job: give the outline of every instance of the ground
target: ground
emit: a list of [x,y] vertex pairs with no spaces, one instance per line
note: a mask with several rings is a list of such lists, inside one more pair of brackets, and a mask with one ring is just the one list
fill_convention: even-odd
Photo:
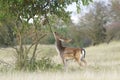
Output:
[[[69,61],[67,65],[68,65],[68,71],[64,72],[64,70],[52,71],[40,71],[40,70],[33,72],[26,72],[20,71],[22,72],[9,70],[4,72],[5,71],[1,70],[0,75],[0,80],[120,80],[120,46],[120,42],[118,41],[114,41],[109,44],[104,43],[96,46],[92,46],[85,48],[87,53],[86,52],[86,57],[87,63],[88,63],[86,67],[81,67],[76,63],[78,62],[70,61]],[[38,59],[42,56],[50,56],[55,62],[56,63],[62,64],[61,60],[59,56],[57,56],[57,53],[55,49],[54,45],[39,45],[38,50],[37,59]],[[11,48],[1,48],[0,51],[0,60],[7,62],[10,62],[8,63],[13,64],[15,61],[15,53],[13,49]],[[2,67],[0,63],[0,68]]]

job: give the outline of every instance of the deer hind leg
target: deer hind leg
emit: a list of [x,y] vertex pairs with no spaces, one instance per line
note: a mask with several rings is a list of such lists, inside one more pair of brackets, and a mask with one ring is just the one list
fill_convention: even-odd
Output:
[[83,66],[79,58],[75,58],[75,59],[80,66]]
[[83,66],[80,59],[80,54],[78,53],[75,54],[75,59],[80,66]]
[[86,67],[87,63],[85,59],[85,50],[81,52],[83,53],[80,54],[80,58],[81,62],[83,62]]
[[81,60],[84,64],[86,67],[87,63],[85,59],[86,58],[83,58]]

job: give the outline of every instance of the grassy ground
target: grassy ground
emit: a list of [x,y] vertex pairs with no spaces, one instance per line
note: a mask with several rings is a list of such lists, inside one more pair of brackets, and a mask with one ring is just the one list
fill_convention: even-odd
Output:
[[[120,80],[120,46],[120,42],[112,42],[109,44],[102,44],[95,46],[93,46],[86,48],[86,53],[87,51],[86,57],[86,61],[87,59],[88,65],[85,67],[79,67],[79,66],[76,62],[72,61],[69,61],[68,64],[68,70],[67,72],[61,71],[55,71],[51,72],[49,71],[43,72],[39,71],[33,72],[22,72],[10,71],[3,73],[5,72],[0,72],[0,80]],[[56,53],[55,49],[53,45],[41,45],[43,46],[39,46],[38,49],[37,59],[38,59],[42,56],[48,55],[46,56],[51,56],[53,60],[57,63],[58,63],[62,64],[61,60],[59,56],[57,56],[57,51]],[[0,51],[0,60],[3,60],[7,62],[12,63],[15,61],[15,58],[13,54],[14,50],[10,48],[1,48]]]

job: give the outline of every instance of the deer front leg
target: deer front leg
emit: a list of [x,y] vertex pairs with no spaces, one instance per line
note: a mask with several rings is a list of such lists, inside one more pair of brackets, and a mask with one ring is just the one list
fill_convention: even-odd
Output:
[[67,63],[66,59],[62,58],[62,59],[64,66],[64,67],[65,72],[67,67]]

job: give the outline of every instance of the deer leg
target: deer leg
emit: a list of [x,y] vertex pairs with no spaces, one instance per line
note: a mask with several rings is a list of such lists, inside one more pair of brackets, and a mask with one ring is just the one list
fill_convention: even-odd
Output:
[[75,54],[75,59],[80,66],[83,66],[80,59],[80,53],[79,52]]
[[86,58],[83,58],[81,60],[84,64],[86,67],[87,63],[85,59]]
[[80,66],[83,66],[79,58],[75,58],[77,62]]
[[64,69],[65,71],[67,68],[67,63],[66,59],[63,59]]

